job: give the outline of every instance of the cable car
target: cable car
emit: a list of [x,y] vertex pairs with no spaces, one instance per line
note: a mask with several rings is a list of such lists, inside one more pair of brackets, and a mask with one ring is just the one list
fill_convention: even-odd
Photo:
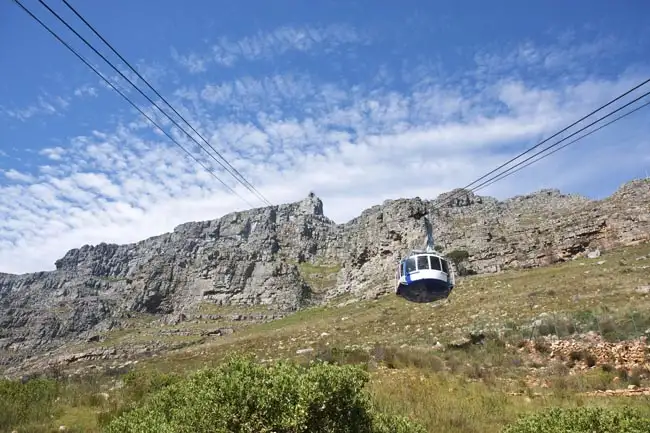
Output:
[[413,302],[434,302],[448,297],[454,287],[454,276],[448,260],[442,255],[435,252],[433,245],[433,240],[431,227],[425,216],[425,226],[427,233],[427,244],[425,250],[412,250],[407,256],[400,260],[396,275],[397,279],[396,295]]

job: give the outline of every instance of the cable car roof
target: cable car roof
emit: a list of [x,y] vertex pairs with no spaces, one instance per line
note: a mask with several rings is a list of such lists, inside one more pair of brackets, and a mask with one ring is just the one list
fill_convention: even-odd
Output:
[[408,260],[406,259],[418,256],[432,256],[437,257],[444,260],[448,260],[447,259],[443,254],[433,251],[435,252],[430,252],[423,250],[412,250],[407,256],[401,259],[401,261]]

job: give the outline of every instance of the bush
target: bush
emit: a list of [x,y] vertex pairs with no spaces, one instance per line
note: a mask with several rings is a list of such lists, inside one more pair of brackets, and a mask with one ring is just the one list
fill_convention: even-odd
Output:
[[172,374],[168,374],[156,371],[140,371],[132,370],[123,376],[124,388],[124,393],[127,398],[132,401],[138,401],[142,399],[147,395],[157,391],[180,380],[180,376]]
[[138,407],[124,413],[112,420],[105,430],[109,433],[186,432],[244,433],[353,432],[365,433],[412,432],[425,432],[422,428],[403,418],[376,413],[368,395],[363,389],[368,379],[367,373],[357,366],[337,366],[319,362],[307,367],[284,361],[267,367],[246,358],[232,358],[219,368],[202,370],[183,380],[170,384],[152,395]]
[[452,260],[455,264],[457,264],[466,260],[469,258],[469,254],[467,251],[463,250],[454,250],[447,254],[448,258]]
[[621,410],[582,407],[573,409],[563,409],[555,408],[521,418],[513,424],[504,429],[501,433],[563,433],[567,432],[578,433],[646,433],[650,431],[650,417],[632,409],[628,408]]
[[56,381],[48,379],[35,379],[22,383],[18,381],[3,380],[0,380],[0,431],[9,431],[17,425],[46,420],[53,414],[55,409],[54,404],[56,398],[59,392],[59,387]]
[[453,250],[446,255],[448,259],[450,259],[454,264],[456,268],[458,275],[462,276],[463,275],[468,275],[474,273],[469,269],[468,269],[463,265],[469,258],[469,253],[464,250]]
[[122,376],[123,386],[119,393],[119,399],[110,401],[112,404],[109,410],[104,410],[98,414],[98,424],[101,426],[107,426],[114,419],[143,403],[148,398],[168,386],[181,380],[182,376],[175,374],[169,374],[153,370],[133,370]]

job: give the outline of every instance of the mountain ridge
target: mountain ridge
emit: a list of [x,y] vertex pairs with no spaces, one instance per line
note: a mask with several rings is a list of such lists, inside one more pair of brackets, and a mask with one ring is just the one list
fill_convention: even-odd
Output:
[[[65,259],[68,255],[78,251],[86,251],[93,248],[100,248],[116,246],[134,246],[162,236],[170,235],[189,225],[207,223],[240,214],[244,214],[257,210],[301,203],[303,200],[277,205],[253,208],[240,211],[229,212],[217,218],[204,220],[189,221],[176,225],[172,230],[153,235],[137,241],[124,243],[106,242],[101,242],[97,244],[84,244],[79,247],[68,250],[63,256],[55,261],[55,269],[34,271],[34,272],[13,273],[0,271],[0,276],[20,276],[53,272],[59,270],[57,263]],[[489,196],[474,195],[478,200],[505,204],[505,203],[523,200],[542,195],[551,195],[559,197],[575,197],[586,201],[597,202],[605,200],[615,194],[618,190],[611,195],[599,200],[592,200],[583,195],[575,193],[564,193],[558,188],[543,188],[532,192],[515,195],[502,200]],[[344,226],[355,222],[365,213],[374,211],[388,204],[398,201],[420,200],[430,203],[441,203],[454,194],[461,193],[461,196],[466,195],[469,191],[463,188],[456,188],[448,192],[439,194],[436,198],[423,200],[419,197],[390,199],[386,199],[380,204],[374,205],[361,211],[359,215],[345,222],[338,223],[327,217],[321,209],[320,216],[337,226]],[[314,193],[310,193],[310,196],[317,197]],[[635,182],[634,180],[624,184]],[[458,206],[457,203],[451,206]]]

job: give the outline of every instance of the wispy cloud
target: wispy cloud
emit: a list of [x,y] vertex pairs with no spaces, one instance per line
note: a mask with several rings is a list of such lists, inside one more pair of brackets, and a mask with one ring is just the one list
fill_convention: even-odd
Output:
[[[260,77],[244,76],[214,83],[211,78],[176,89],[175,104],[209,141],[272,202],[279,203],[304,198],[311,189],[324,199],[326,214],[342,223],[363,209],[388,198],[421,196],[430,198],[473,180],[515,154],[522,147],[554,132],[640,80],[641,76],[629,71],[614,77],[588,77],[559,82],[537,82],[506,71],[489,76],[479,85],[465,83],[463,74],[441,83],[424,79],[409,86],[385,87],[386,79],[354,86],[303,73],[289,73]],[[95,130],[76,137],[65,146],[41,150],[49,160],[32,173],[4,172],[5,177],[13,182],[0,188],[0,260],[2,271],[19,272],[47,269],[70,248],[95,242],[131,242],[172,229],[175,225],[191,220],[211,219],[248,206],[236,196],[227,193],[216,180],[162,136],[153,132],[138,116],[113,129]],[[516,175],[517,181],[498,183],[486,192],[500,196],[550,186],[570,185],[594,175],[647,164],[638,155],[647,153],[649,124],[633,120],[636,131],[625,140],[628,152],[602,146],[587,153],[569,149]],[[255,198],[220,170],[220,177],[253,203]],[[236,58],[258,58],[263,50],[248,48],[239,51]],[[197,148],[179,131],[172,132],[180,142],[199,155]],[[295,43],[296,35],[283,39],[276,36],[272,40],[301,47],[310,46],[307,42]],[[599,144],[609,135],[598,135],[589,142]],[[201,160],[217,169],[218,165],[204,155]]]
[[24,108],[8,108],[0,105],[0,112],[9,117],[24,121],[38,115],[60,115],[67,109],[70,104],[69,98],[58,96],[53,96],[46,93],[45,94],[39,95],[36,102]]
[[259,32],[254,35],[235,40],[225,37],[221,37],[211,46],[211,52],[182,54],[178,53],[176,49],[172,48],[172,58],[180,65],[192,73],[206,72],[211,62],[222,66],[231,67],[242,61],[249,61],[266,60],[290,52],[296,52],[307,53],[318,48],[323,52],[332,52],[344,45],[369,43],[369,38],[352,27],[344,24],[337,24],[328,26],[316,27],[307,26],[301,27],[283,26],[269,32]]
[[87,96],[97,97],[98,96],[97,89],[90,85],[86,84],[79,87],[74,90],[74,95],[78,97]]
[[476,78],[493,79],[502,74],[508,74],[520,77],[532,74],[542,74],[549,78],[564,80],[568,77],[581,78],[588,76],[592,66],[592,60],[602,61],[614,58],[627,49],[625,43],[611,36],[595,38],[590,41],[577,41],[574,33],[570,32],[562,34],[554,45],[541,45],[528,41],[517,43],[507,49],[483,49],[478,51],[474,58],[478,68],[470,73]]
[[195,53],[191,53],[186,55],[182,55],[174,48],[172,48],[171,52],[173,60],[174,60],[180,65],[185,68],[191,73],[196,73],[205,72],[207,69],[207,65],[211,60],[206,56],[202,56]]

